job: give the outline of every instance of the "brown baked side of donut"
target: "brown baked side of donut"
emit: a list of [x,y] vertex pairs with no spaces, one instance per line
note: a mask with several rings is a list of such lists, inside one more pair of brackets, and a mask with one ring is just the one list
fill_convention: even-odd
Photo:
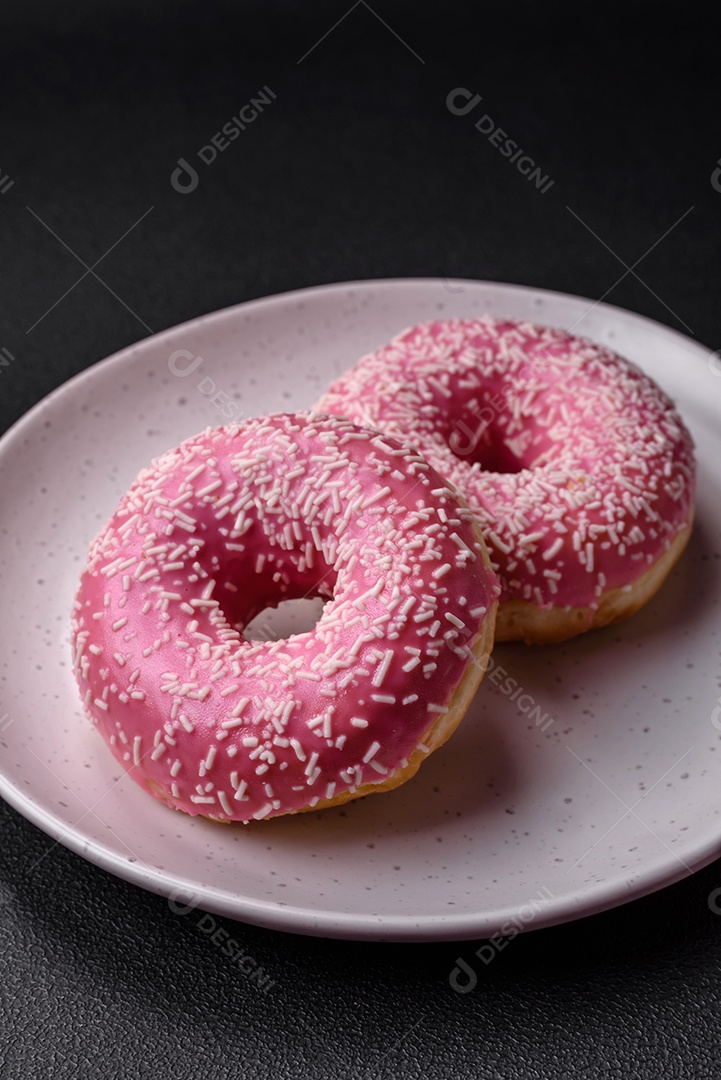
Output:
[[496,622],[496,642],[522,641],[528,644],[548,644],[559,643],[591,629],[598,628],[627,619],[636,613],[658,590],[681,555],[690,537],[693,521],[693,509],[686,523],[677,534],[668,548],[629,589],[619,587],[607,590],[601,595],[597,608],[584,607],[539,609],[536,605],[524,600],[512,599],[500,605]]

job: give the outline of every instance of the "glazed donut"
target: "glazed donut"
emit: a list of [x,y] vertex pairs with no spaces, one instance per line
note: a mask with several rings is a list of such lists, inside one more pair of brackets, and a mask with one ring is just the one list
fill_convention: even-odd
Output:
[[694,443],[671,400],[642,370],[608,349],[558,329],[488,317],[430,322],[406,330],[334,382],[315,408],[387,431],[415,445],[431,464],[457,488],[477,516],[502,588],[496,631],[497,641],[554,642],[627,617],[640,608],[661,584],[688,541],[692,523],[695,482]]
[[[87,713],[122,764],[145,789],[177,810],[225,821],[261,819],[334,804],[395,787],[412,776],[422,760],[452,733],[465,711],[486,666],[492,644],[499,586],[474,519],[460,497],[419,455],[395,439],[335,418],[304,414],[279,414],[205,431],[164,454],[141,472],[91,547],[74,606],[74,667]],[[242,630],[257,614],[283,600],[311,595],[328,598],[315,629],[280,640],[246,640]]]

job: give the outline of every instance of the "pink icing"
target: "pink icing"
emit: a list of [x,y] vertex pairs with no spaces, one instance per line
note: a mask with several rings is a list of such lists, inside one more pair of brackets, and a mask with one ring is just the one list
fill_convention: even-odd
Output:
[[640,368],[605,348],[561,330],[488,317],[432,322],[413,327],[365,358],[333,384],[315,407],[395,434],[416,445],[434,467],[457,487],[477,515],[502,585],[502,601],[517,597],[543,607],[596,607],[604,591],[634,582],[658,559],[689,520],[694,498],[695,468],[692,438],[670,399]]
[[[75,671],[88,714],[117,757],[143,787],[185,812],[246,821],[300,809],[369,782],[380,783],[405,763],[447,705],[469,662],[470,651],[500,588],[483,558],[470,513],[451,488],[419,455],[395,440],[335,418],[299,414],[275,415],[204,432],[163,455],[142,471],[91,548],[77,597],[74,620]],[[281,600],[307,595],[329,597],[316,628],[280,641],[248,641],[241,630],[257,613]]]

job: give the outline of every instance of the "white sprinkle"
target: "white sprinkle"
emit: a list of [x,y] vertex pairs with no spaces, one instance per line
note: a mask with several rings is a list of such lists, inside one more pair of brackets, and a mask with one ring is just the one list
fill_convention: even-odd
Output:
[[451,538],[461,550],[467,552],[474,561],[476,558],[476,554],[468,546],[457,533],[451,533]]
[[378,501],[386,497],[391,491],[390,487],[384,487],[376,492],[376,493],[363,501],[359,508],[361,512]]
[[219,477],[218,479],[209,484],[195,493],[198,498],[202,498],[212,493],[222,486],[222,481]]
[[249,702],[250,699],[248,697],[244,697],[236,705],[231,712],[231,716],[235,718],[239,717]]
[[302,747],[302,746],[298,740],[294,738],[290,738],[290,744],[294,750],[297,756],[300,761],[306,761],[306,756]]
[[450,612],[445,612],[444,615],[445,619],[460,629],[465,629],[465,623],[452,613]]
[[408,597],[399,610],[399,613],[402,618],[405,618],[409,612],[416,602],[416,596]]
[[372,679],[372,685],[379,687],[381,686],[393,658],[393,650],[387,649],[382,660],[377,667]]
[[299,678],[309,681],[321,682],[321,675],[317,673],[300,670],[294,670],[294,675]]
[[380,744],[378,741],[374,741],[370,746],[363,757],[363,762],[367,764],[376,754],[380,748]]
[[240,726],[243,726],[244,721],[241,717],[234,719],[226,719],[222,721],[220,726],[224,731],[228,731]]
[[588,542],[585,549],[586,553],[586,568],[589,573],[593,572],[594,566],[594,547],[592,543]]
[[543,552],[542,557],[545,561],[549,561],[555,557],[559,553],[563,546],[563,538],[560,536],[556,538],[551,546]]
[[368,722],[366,719],[359,717],[352,717],[350,721],[351,725],[358,728],[365,728],[368,726]]
[[433,617],[434,613],[433,609],[429,609],[431,610],[422,611],[414,616],[413,619],[414,623],[420,623],[429,619]]

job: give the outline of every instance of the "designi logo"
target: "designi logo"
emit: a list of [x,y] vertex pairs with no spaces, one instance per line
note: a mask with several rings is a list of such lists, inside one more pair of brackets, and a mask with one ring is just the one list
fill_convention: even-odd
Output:
[[198,186],[199,178],[197,171],[190,165],[183,156],[178,161],[178,166],[171,175],[171,184],[175,190],[182,194],[191,193]]
[[716,169],[712,172],[710,180],[711,184],[715,191],[721,193],[721,160],[719,158]]
[[[266,85],[228,121],[210,138],[209,142],[198,149],[195,154],[206,166],[211,165],[222,152],[229,148],[231,144],[276,98],[276,94]],[[180,157],[170,177],[171,186],[180,194],[192,193],[199,185],[199,171],[184,157]]]

